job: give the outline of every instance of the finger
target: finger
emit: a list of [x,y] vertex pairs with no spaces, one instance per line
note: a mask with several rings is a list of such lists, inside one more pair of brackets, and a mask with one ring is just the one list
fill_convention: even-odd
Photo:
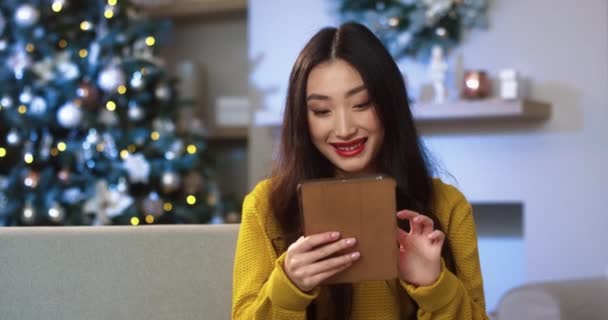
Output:
[[419,215],[418,213],[410,210],[402,210],[398,212],[397,213],[397,217],[400,219],[406,219],[411,221],[414,218]]
[[408,220],[410,225],[410,234],[418,234],[418,227],[415,226],[414,219],[420,215],[416,212],[409,210],[402,210],[397,213],[397,217],[400,219],[404,220]]
[[302,253],[307,252],[320,245],[331,242],[337,240],[340,236],[339,232],[327,232],[323,233],[315,234],[308,236],[301,237],[287,249],[295,253]]
[[405,245],[405,244],[407,240],[407,236],[408,238],[409,234],[403,230],[399,228],[398,227],[397,237],[397,241],[398,241],[400,245]]
[[345,254],[335,257],[326,259],[307,266],[303,268],[302,272],[305,276],[311,277],[316,275],[339,267],[348,264],[352,263],[360,258],[360,252],[353,252]]
[[336,274],[343,271],[348,268],[352,265],[352,261],[351,263],[346,264],[336,268],[319,273],[310,278],[310,282],[316,284],[316,285],[320,284],[327,279]]
[[443,242],[445,239],[445,235],[442,231],[438,230],[434,230],[434,231],[429,234],[428,233],[428,238],[434,243],[443,243]]
[[422,224],[421,224],[419,219],[417,219],[418,217],[417,215],[416,217],[410,220],[410,235],[418,235],[422,233]]
[[416,223],[421,227],[417,230],[422,233],[420,234],[426,235],[431,233],[434,229],[434,223],[432,219],[430,217],[422,215],[418,215],[418,216],[414,218],[415,223]]
[[346,238],[317,248],[307,253],[303,254],[302,259],[304,263],[312,263],[320,260],[330,256],[342,250],[353,247],[356,243],[356,238]]

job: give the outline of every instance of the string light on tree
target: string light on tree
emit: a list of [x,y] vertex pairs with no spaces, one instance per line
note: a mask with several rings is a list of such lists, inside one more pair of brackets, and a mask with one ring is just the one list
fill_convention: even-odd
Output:
[[91,30],[92,26],[92,24],[88,21],[85,20],[80,23],[80,29],[84,31],[86,31]]
[[189,205],[193,205],[195,204],[197,199],[196,198],[194,195],[188,195],[186,199],[186,200]]
[[135,226],[139,225],[140,221],[138,217],[132,217],[130,221],[131,225]]
[[54,0],[51,6],[52,10],[57,13],[61,12],[63,8],[65,1],[63,0]]
[[114,15],[115,7],[113,6],[107,5],[105,8],[104,12],[104,16],[106,19],[110,19],[114,17]]
[[150,47],[154,45],[156,41],[154,37],[152,36],[148,36],[145,40],[146,45]]
[[34,156],[30,153],[28,152],[24,154],[24,159],[25,163],[30,164],[32,164],[34,160]]

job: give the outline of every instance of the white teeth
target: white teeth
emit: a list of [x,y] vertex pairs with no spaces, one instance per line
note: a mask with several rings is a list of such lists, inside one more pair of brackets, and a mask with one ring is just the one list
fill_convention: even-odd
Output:
[[336,148],[342,151],[350,151],[354,150],[358,148],[362,145],[362,143],[358,143],[358,144],[350,146],[338,147]]

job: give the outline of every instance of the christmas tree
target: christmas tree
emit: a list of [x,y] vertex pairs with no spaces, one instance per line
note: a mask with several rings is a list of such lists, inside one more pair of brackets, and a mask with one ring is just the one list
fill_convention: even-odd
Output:
[[428,60],[433,46],[438,45],[448,52],[459,44],[465,31],[474,28],[479,28],[483,29],[487,27],[487,11],[489,7],[489,0],[337,0],[339,15],[343,21],[359,21],[369,27],[381,40],[395,58],[410,57],[424,61]]
[[3,0],[0,4],[0,84],[0,223],[7,226],[24,225],[88,225],[174,223],[206,223],[217,210],[219,196],[212,179],[211,158],[207,153],[200,126],[183,110],[174,83],[156,55],[158,45],[168,34],[169,22],[145,19],[131,2],[119,0]]

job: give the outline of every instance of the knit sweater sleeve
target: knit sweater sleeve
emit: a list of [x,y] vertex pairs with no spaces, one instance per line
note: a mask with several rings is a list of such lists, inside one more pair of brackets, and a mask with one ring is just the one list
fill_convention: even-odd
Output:
[[401,282],[409,294],[420,306],[417,315],[419,320],[448,319],[468,320],[489,319],[486,312],[482,278],[479,260],[477,239],[471,206],[461,193],[451,186],[450,202],[454,204],[449,212],[447,231],[447,238],[452,251],[456,267],[455,274],[448,270],[443,259],[441,273],[438,279],[432,286],[418,287]]
[[243,206],[243,215],[236,247],[233,281],[232,319],[305,319],[306,306],[318,295],[318,291],[308,294],[301,291],[293,284],[283,271],[283,262],[286,254],[277,257],[266,229],[261,215],[268,215],[267,201],[260,201],[260,197],[265,195],[259,187],[245,198]]

